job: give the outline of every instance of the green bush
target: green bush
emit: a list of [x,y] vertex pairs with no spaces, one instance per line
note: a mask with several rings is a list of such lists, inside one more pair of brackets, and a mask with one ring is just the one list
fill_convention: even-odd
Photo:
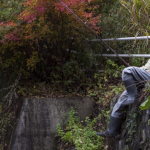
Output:
[[86,121],[86,127],[81,124],[79,118],[75,116],[75,111],[72,107],[71,109],[71,113],[70,111],[69,116],[68,124],[66,126],[65,130],[62,130],[62,129],[59,123],[57,126],[57,136],[59,136],[62,141],[66,143],[66,145],[72,144],[72,143],[74,144],[76,149],[79,150],[98,150],[102,149],[102,139],[101,137],[96,135],[96,131],[93,130],[93,127],[97,121],[97,118],[96,118],[91,122],[89,118],[90,117],[86,117],[85,123]]

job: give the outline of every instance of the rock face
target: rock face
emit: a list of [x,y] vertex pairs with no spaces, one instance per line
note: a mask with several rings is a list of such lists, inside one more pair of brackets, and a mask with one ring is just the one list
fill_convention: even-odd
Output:
[[9,150],[54,150],[57,148],[57,144],[55,138],[54,138],[56,131],[56,127],[58,123],[62,123],[62,124],[68,119],[64,117],[71,109],[71,107],[74,107],[78,113],[77,115],[83,120],[90,114],[92,113],[93,106],[93,102],[91,98],[83,98],[85,99],[76,98],[70,99],[72,98],[42,98],[36,99],[38,98],[34,98],[30,99],[24,99],[22,108],[18,119],[19,119],[10,143]]
[[[117,140],[112,139],[110,140],[111,146],[111,150],[150,150],[150,117],[149,110],[145,110],[145,111],[140,110],[139,106],[141,103],[141,99],[138,99],[138,101],[128,107],[127,106],[127,110],[125,113],[125,117],[122,125],[121,134],[120,138]],[[117,100],[116,96],[112,102],[115,103],[116,99]],[[115,105],[111,103],[111,107],[113,105]]]

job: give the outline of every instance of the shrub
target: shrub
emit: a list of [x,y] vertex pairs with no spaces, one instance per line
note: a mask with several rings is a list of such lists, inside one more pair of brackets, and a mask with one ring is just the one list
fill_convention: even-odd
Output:
[[69,118],[68,123],[63,131],[59,123],[57,126],[57,136],[59,136],[62,141],[63,141],[68,145],[73,143],[74,144],[76,149],[79,150],[100,150],[102,147],[102,139],[101,137],[96,135],[96,131],[93,130],[93,127],[96,122],[97,122],[97,118],[96,118],[91,122],[89,118],[90,117],[86,117],[85,123],[86,121],[86,127],[81,124],[79,118],[75,116],[75,111],[72,107],[71,109],[71,112],[69,114]]

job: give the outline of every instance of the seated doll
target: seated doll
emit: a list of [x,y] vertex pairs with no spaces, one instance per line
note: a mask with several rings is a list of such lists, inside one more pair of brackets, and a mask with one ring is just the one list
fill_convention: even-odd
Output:
[[110,121],[109,126],[107,130],[103,132],[97,132],[97,135],[104,137],[112,137],[116,138],[119,136],[121,127],[122,117],[123,111],[125,110],[126,106],[132,104],[137,101],[137,97],[136,99],[138,92],[137,93],[137,88],[142,82],[142,84],[150,80],[150,59],[149,59],[145,66],[140,67],[135,67],[133,66],[125,68],[122,72],[122,80],[126,89],[121,95],[118,100],[118,101],[115,105],[112,112],[110,117]]

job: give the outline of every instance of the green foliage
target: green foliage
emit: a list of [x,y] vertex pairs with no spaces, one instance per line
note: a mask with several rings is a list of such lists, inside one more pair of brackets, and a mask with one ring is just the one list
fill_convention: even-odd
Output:
[[[30,85],[32,84],[28,85],[24,84],[24,86],[21,86],[21,85],[16,88],[18,88],[17,93],[17,94],[21,94],[23,96],[35,96],[35,94],[38,98],[38,94],[39,95],[41,91],[40,90],[40,85],[36,84]],[[44,89],[44,86],[43,87]],[[45,92],[46,94],[46,91]]]
[[130,19],[129,23],[130,27],[129,29],[135,29],[136,31],[140,31],[140,32],[145,34],[146,36],[150,32],[149,23],[150,4],[150,1],[148,0],[135,0],[131,1],[125,0],[120,0],[121,3],[124,8],[124,12],[129,19]]
[[132,66],[136,66],[139,67],[143,65],[145,65],[145,63],[144,58],[132,58],[132,60],[131,61],[133,62],[131,62]]
[[[102,37],[105,38],[114,38],[136,36],[134,37],[140,36],[149,35],[148,24],[149,24],[149,20],[148,19],[144,19],[144,17],[148,16],[149,12],[149,0],[143,1],[139,1],[117,0],[110,8],[108,12],[103,14],[102,20],[100,24]],[[117,53],[122,54],[149,54],[150,50],[150,46],[148,40],[149,39],[145,40],[125,41],[118,41],[108,42],[109,46],[111,46]],[[144,58],[124,58],[131,66],[135,66],[139,67],[146,63],[146,59]],[[112,60],[120,66],[122,65],[118,62],[118,58],[111,58],[111,60]],[[107,53],[106,50],[105,46],[100,46],[102,50],[101,54],[102,53]]]
[[0,120],[0,142],[1,140],[0,146],[0,150],[3,150],[4,148],[4,144],[2,144],[8,142],[9,141],[4,141],[6,136],[6,131],[8,127],[11,128],[12,128],[12,120],[14,117],[13,118],[13,113],[7,112],[9,113],[5,113],[3,116],[1,113]]
[[[6,70],[13,68],[14,71],[18,71],[18,66],[23,60],[22,71],[22,75],[27,79],[31,78],[34,80],[36,75],[37,80],[42,80],[56,84],[59,83],[67,86],[74,83],[75,81],[77,82],[84,78],[84,74],[81,68],[87,68],[87,66],[92,68],[91,61],[88,62],[89,59],[92,59],[89,54],[86,55],[87,51],[86,48],[86,44],[82,40],[90,36],[90,32],[80,23],[73,17],[75,16],[69,14],[59,1],[51,0],[52,1],[46,0],[41,1],[39,0],[29,0],[25,1],[17,0],[13,1],[5,0],[1,0],[0,13],[0,30],[4,31],[0,37],[0,65]],[[64,2],[68,3],[70,8],[74,9],[75,13],[87,21],[87,16],[89,20],[88,23],[96,30],[98,29],[96,25],[97,21],[98,12],[93,15],[91,14],[96,11],[102,7],[96,8],[95,4],[98,2],[89,4],[83,1],[73,1],[69,4],[67,0]],[[74,54],[70,52],[72,48],[78,52],[80,56]],[[90,5],[95,6],[94,10]],[[92,11],[89,17],[87,14]],[[21,4],[24,4],[24,8]],[[70,51],[66,51],[67,48]],[[89,6],[91,9],[89,11]]]
[[23,7],[21,4],[22,2],[19,0],[14,0],[16,1],[12,0],[10,1],[8,0],[1,0],[0,5],[0,12],[1,16],[0,17],[0,21],[13,20],[17,19],[16,18],[16,17],[15,15],[20,13]]
[[123,92],[125,89],[124,85],[120,84],[116,86],[113,86],[109,87],[113,90],[111,91],[115,93],[115,94],[119,94]]
[[69,117],[68,124],[66,126],[65,131],[61,129],[60,124],[57,125],[57,136],[59,136],[65,143],[66,141],[66,145],[68,145],[72,143],[74,144],[76,149],[79,150],[99,150],[103,147],[102,146],[101,140],[102,138],[96,135],[96,131],[93,130],[93,127],[97,121],[97,118],[96,118],[91,122],[88,116],[85,121],[86,123],[86,127],[83,126],[80,122],[79,117],[78,119],[75,115],[75,112],[73,108],[71,108],[71,112],[69,113]]
[[9,125],[11,125],[10,120],[12,119],[13,115],[10,113],[6,114],[4,116],[0,117],[0,133],[1,133],[0,138],[0,140],[5,132],[6,127]]
[[[119,1],[117,0],[116,1],[113,5],[109,5],[109,8],[106,3],[106,7],[108,8],[104,8],[103,11],[102,22],[100,24],[102,32],[101,30],[101,32],[103,36],[103,38],[121,37],[122,33],[123,32],[119,32],[117,31],[121,31],[123,27],[123,22],[125,21],[122,17],[122,16],[119,11],[120,5]],[[104,10],[108,9],[107,10],[107,11]],[[110,43],[108,44],[111,44],[112,42]],[[116,44],[115,43],[115,42],[112,43]]]
[[66,62],[68,63],[64,64],[63,69],[64,83],[65,85],[69,85],[70,83],[74,83],[80,81],[81,81],[81,80],[84,76],[84,72],[81,70],[79,65],[77,61],[74,61],[70,62]]
[[150,118],[148,121],[148,125],[150,126]]
[[[146,98],[146,99],[140,106],[141,111],[142,110],[145,110],[149,108],[150,106],[150,97],[148,94]],[[143,94],[148,93],[150,92],[150,86],[149,82],[150,84],[149,80],[145,85],[145,87],[143,91],[146,92]]]
[[127,145],[122,149],[125,150],[130,150],[128,145]]
[[95,73],[94,78],[96,81],[96,83],[94,83],[93,88],[92,90],[89,85],[89,87],[87,87],[87,90],[88,94],[87,96],[91,97],[93,96],[97,96],[99,100],[98,99],[97,103],[101,103],[103,107],[104,106],[108,107],[110,103],[110,102],[115,95],[118,94],[122,93],[125,89],[124,85],[122,83],[118,83],[115,85],[110,83],[109,78],[108,80],[109,75],[112,78],[116,78],[116,74],[119,76],[121,76],[121,72],[122,72],[120,68],[120,73],[118,70],[117,74],[116,71],[112,69],[108,68],[108,70],[107,70],[103,73]]
[[108,74],[108,75],[116,77],[120,77],[122,73],[122,70],[126,67],[122,65],[120,66],[116,64],[118,63],[116,63],[110,59],[107,59],[106,64],[106,68],[105,69]]
[[[10,21],[8,22],[12,21],[16,22],[19,26],[20,23],[20,22],[21,21],[17,20],[17,15],[22,11],[23,7],[21,0],[10,0],[12,1],[6,0],[1,0],[0,3],[0,23],[2,22],[6,25],[7,25],[7,21]],[[6,32],[3,27],[2,29],[0,25],[0,38],[1,40]],[[5,27],[7,31],[7,32],[12,30],[13,29],[15,28],[10,25],[9,25]]]
[[140,106],[141,111],[142,110],[145,110],[149,108],[150,106],[150,96],[148,96],[147,100],[143,102]]
[[102,113],[101,116],[105,117],[105,122],[107,126],[108,127],[110,119],[110,110],[106,111],[105,110],[101,110]]
[[129,120],[127,120],[127,123],[126,128],[128,132],[127,133],[127,138],[126,142],[131,142],[132,138],[134,134],[135,132],[136,134],[136,129],[137,125],[136,121],[137,113],[135,111],[131,111],[129,115]]
[[105,106],[108,106],[109,105],[111,100],[113,99],[116,94],[118,94],[122,93],[125,89],[124,85],[122,84],[117,84],[119,85],[114,85],[109,87],[109,90],[104,92],[103,95],[103,97],[100,97],[98,102],[96,103],[101,103]]

